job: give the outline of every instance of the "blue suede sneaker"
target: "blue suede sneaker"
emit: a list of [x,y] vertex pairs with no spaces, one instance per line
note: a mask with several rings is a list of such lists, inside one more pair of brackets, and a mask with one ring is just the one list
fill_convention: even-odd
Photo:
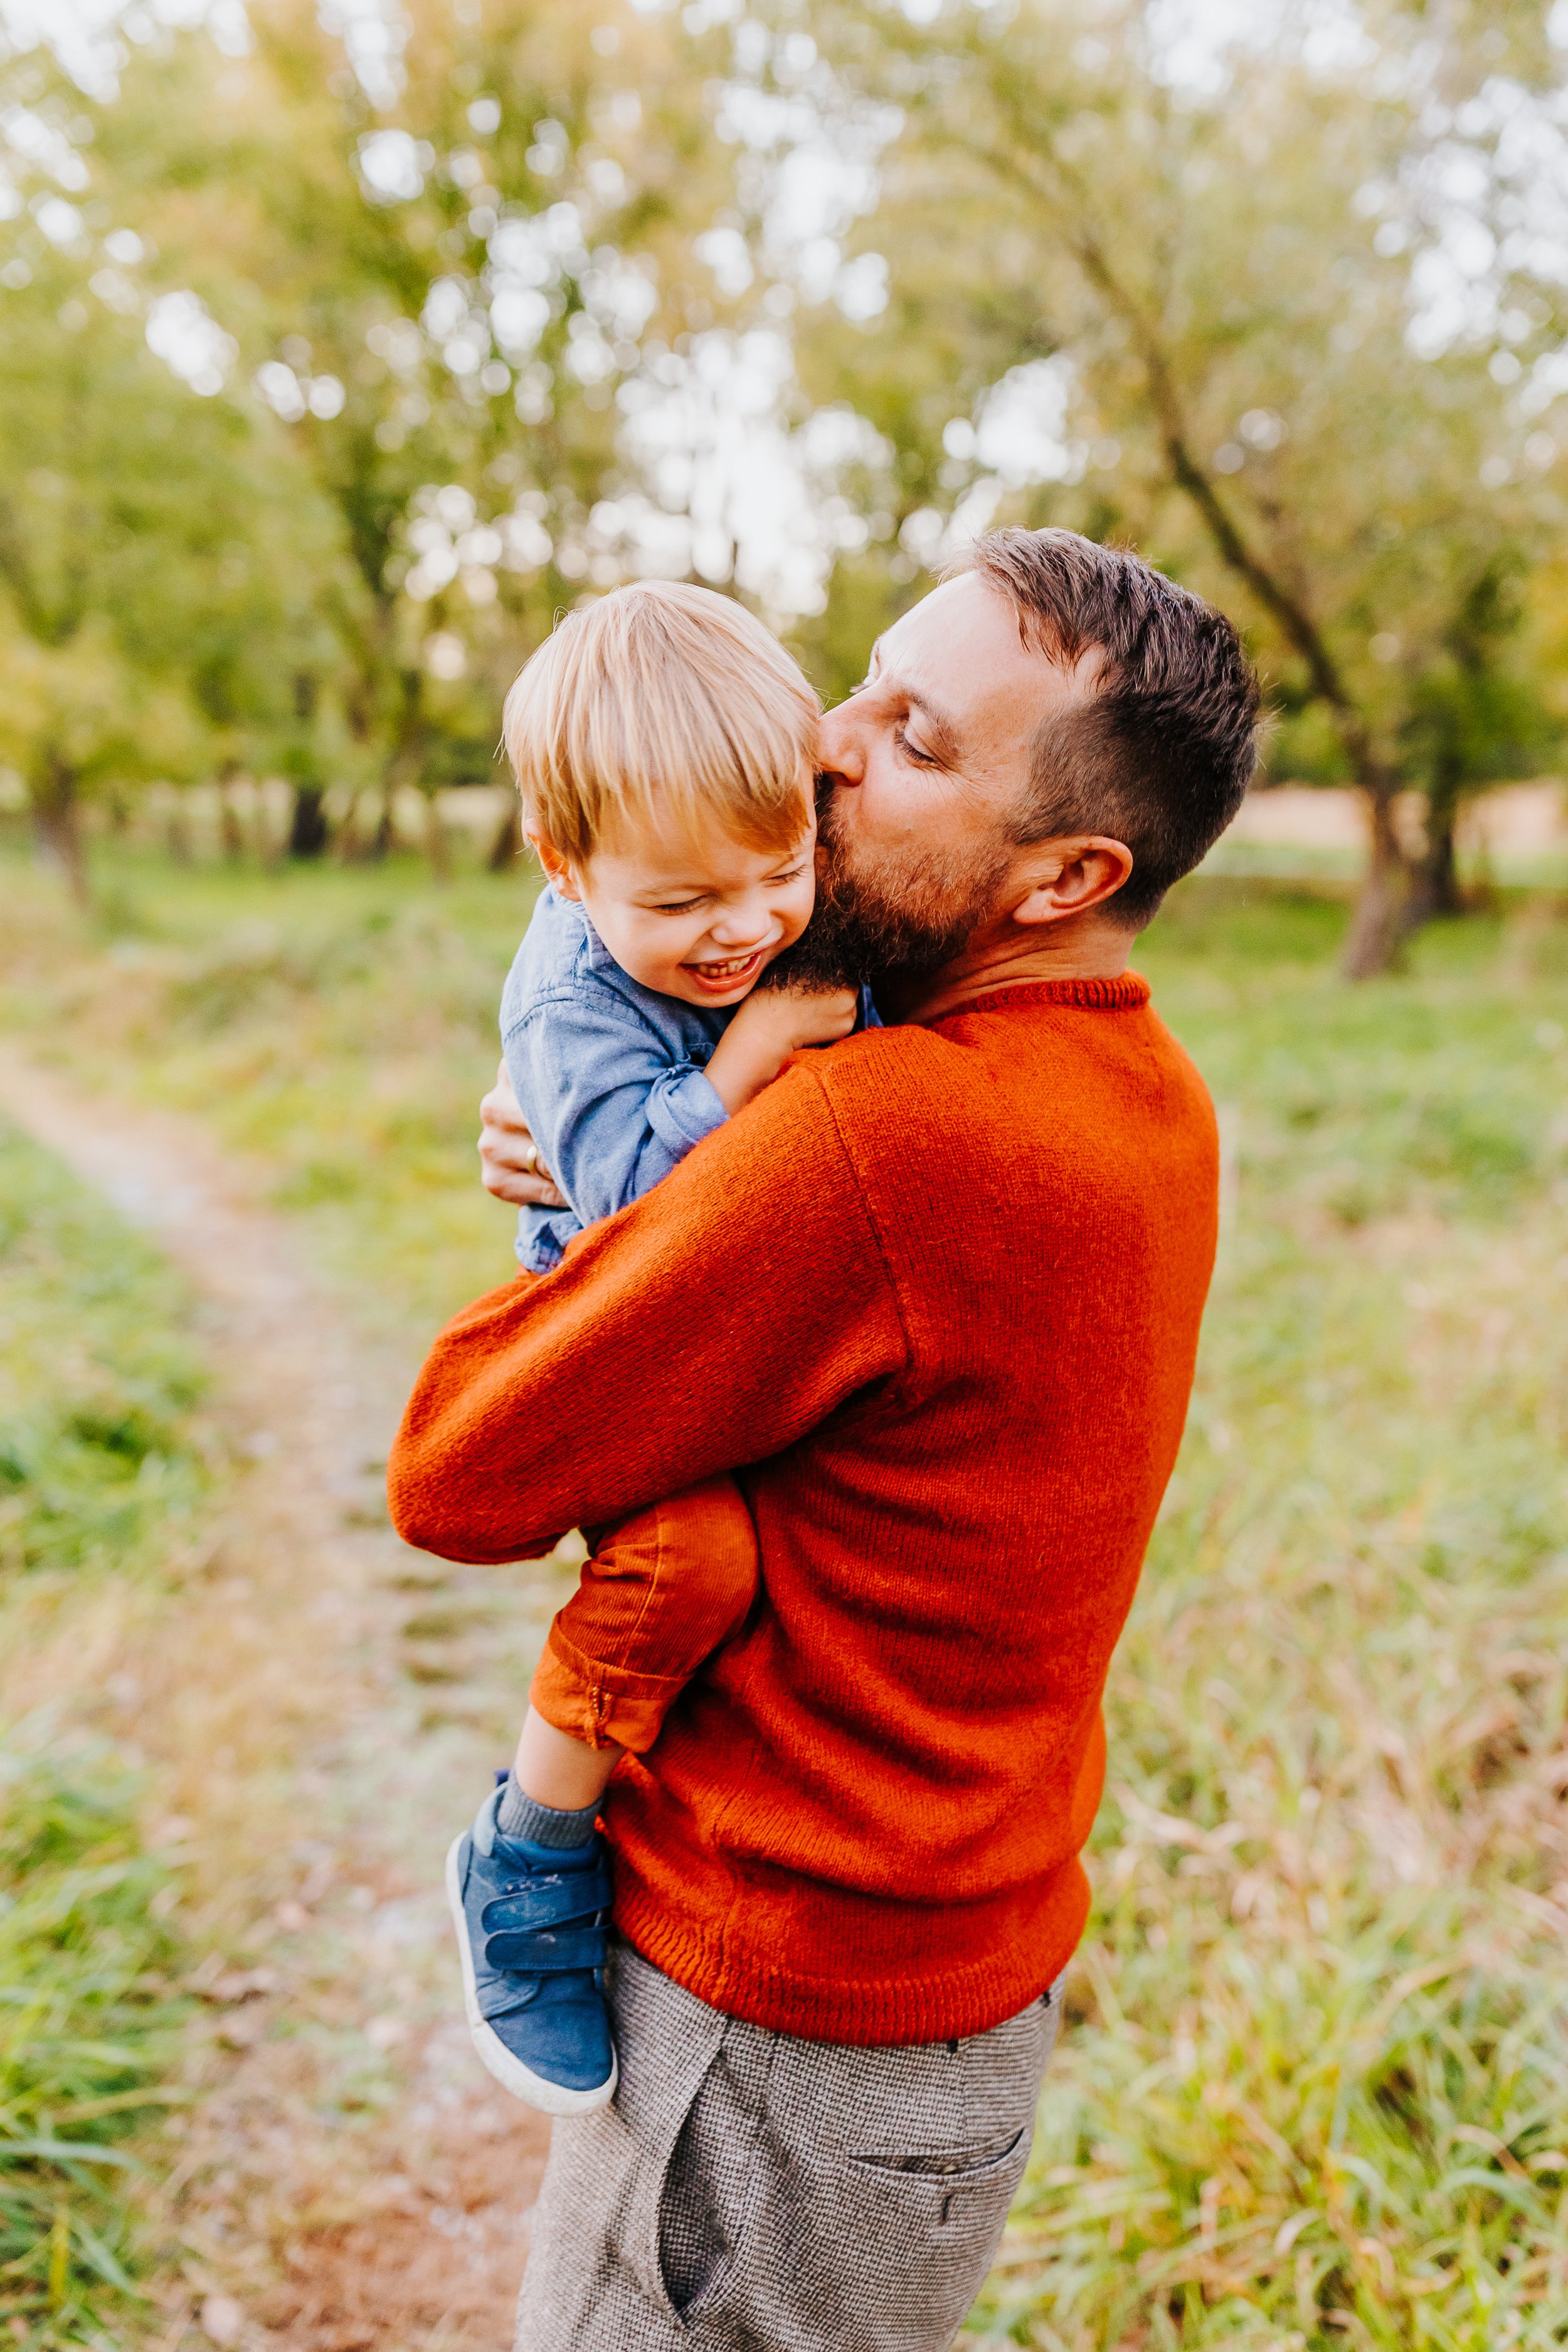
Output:
[[447,1858],[447,1886],[462,1961],[465,2009],[476,2051],[486,2068],[510,2092],[535,2108],[555,2116],[579,2116],[608,2104],[617,2084],[617,2064],[601,1983],[611,1890],[601,1836],[566,1850],[505,1839],[494,1826],[503,1790],[498,1787],[481,1807],[471,1830],[456,1838]]

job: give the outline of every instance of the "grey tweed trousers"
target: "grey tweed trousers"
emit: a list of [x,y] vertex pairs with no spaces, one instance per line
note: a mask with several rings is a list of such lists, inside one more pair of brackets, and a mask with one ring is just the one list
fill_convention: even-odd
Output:
[[591,2116],[556,2121],[521,2297],[515,2352],[946,2352],[990,2266],[1027,2158],[1040,2082],[1056,2039],[1060,1996],[1054,1990],[1003,2025],[959,2042],[867,2048],[808,2042],[723,2016],[620,1944],[606,1973],[622,2074],[615,2103]]

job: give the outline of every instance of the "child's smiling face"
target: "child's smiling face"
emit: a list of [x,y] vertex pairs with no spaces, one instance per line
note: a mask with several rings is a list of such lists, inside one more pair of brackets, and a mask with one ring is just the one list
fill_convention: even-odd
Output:
[[760,850],[720,835],[701,843],[623,833],[601,844],[581,866],[567,863],[546,843],[534,841],[546,871],[562,895],[579,900],[609,954],[633,979],[652,991],[698,1005],[726,1007],[748,995],[766,965],[804,931],[814,908],[816,823],[809,777],[803,780],[800,831],[786,850]]

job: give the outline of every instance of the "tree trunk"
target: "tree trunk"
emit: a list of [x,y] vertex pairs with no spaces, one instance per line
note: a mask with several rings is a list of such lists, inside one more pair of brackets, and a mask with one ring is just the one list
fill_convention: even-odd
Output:
[[282,865],[288,855],[289,824],[279,824],[274,822],[275,797],[264,784],[258,786],[256,797],[253,833],[257,853],[265,867],[274,869]]
[[393,843],[393,823],[390,793],[385,785],[355,792],[336,833],[336,853],[344,864],[367,864],[384,861]]
[[1392,786],[1381,783],[1366,786],[1370,822],[1370,858],[1342,953],[1341,968],[1346,978],[1359,980],[1384,974],[1393,967],[1403,934],[1405,910],[1408,897],[1409,869],[1394,824]]
[[451,867],[449,843],[442,822],[437,793],[433,791],[425,793],[425,847],[433,876],[437,881],[444,882],[450,878]]
[[225,767],[218,779],[217,791],[221,849],[225,859],[231,864],[240,862],[245,858],[247,846],[244,827],[232,793],[239,773],[236,767]]
[[435,878],[444,881],[450,874],[448,845],[441,824],[435,786],[427,781],[426,766],[429,735],[423,710],[425,677],[421,668],[401,667],[398,672],[399,700],[393,749],[384,770],[384,833],[387,846],[393,843],[395,795],[405,785],[413,785],[424,798],[424,847]]
[[1428,791],[1425,826],[1426,845],[1415,870],[1405,917],[1405,930],[1411,932],[1434,917],[1460,915],[1465,911],[1465,901],[1458,876],[1455,840],[1459,804],[1458,791],[1438,785]]
[[486,863],[488,871],[493,874],[509,873],[523,855],[524,845],[521,801],[509,792],[507,809],[494,837]]
[[85,910],[91,904],[75,772],[56,756],[48,755],[41,781],[36,784],[32,797],[37,835],[41,854],[59,867],[77,905]]
[[333,852],[338,860],[344,865],[354,865],[363,861],[367,854],[367,845],[360,825],[360,813],[363,796],[358,791],[351,789],[342,813],[334,829]]
[[165,837],[166,852],[171,862],[177,866],[189,866],[193,862],[188,817],[188,807],[184,793],[173,787],[165,814]]
[[329,834],[324,807],[324,790],[320,784],[301,784],[296,785],[293,808],[288,841],[288,856],[296,859],[314,859],[322,856],[328,845]]

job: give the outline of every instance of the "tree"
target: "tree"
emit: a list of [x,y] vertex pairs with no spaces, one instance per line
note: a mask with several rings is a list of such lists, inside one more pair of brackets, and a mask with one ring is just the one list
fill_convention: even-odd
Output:
[[[459,11],[425,0],[407,15],[398,55],[353,53],[302,0],[286,0],[255,16],[248,53],[225,57],[206,31],[155,35],[136,51],[98,122],[97,148],[169,286],[190,289],[226,333],[321,498],[334,509],[357,578],[336,609],[340,698],[355,744],[387,795],[410,783],[427,793],[433,854],[441,856],[435,792],[491,772],[500,696],[517,664],[583,585],[621,576],[614,555],[595,544],[592,511],[622,479],[616,386],[668,354],[698,303],[688,254],[724,183],[695,91],[668,68],[669,33],[657,19],[595,28],[579,12],[501,0]],[[299,845],[314,837],[321,779],[300,774]]]
[[[0,705],[0,748],[24,776],[39,836],[85,900],[87,879],[79,818],[85,794],[136,777],[193,778],[270,719],[276,699],[272,667],[289,628],[279,579],[320,557],[308,507],[278,502],[253,421],[225,402],[198,397],[151,352],[138,321],[122,315],[115,285],[90,270],[90,238],[84,214],[62,196],[44,194],[0,236],[0,619],[7,691]],[[48,94],[32,81],[22,92],[33,106]],[[11,61],[9,97],[28,68]]]
[[[858,121],[879,105],[889,126],[877,205],[858,240],[888,263],[891,299],[857,334],[826,310],[802,335],[803,374],[816,400],[849,402],[885,436],[904,546],[919,559],[1002,513],[1132,537],[1174,572],[1240,612],[1266,664],[1284,722],[1282,751],[1310,745],[1320,772],[1358,783],[1367,801],[1372,857],[1345,953],[1352,973],[1381,970],[1408,920],[1428,906],[1394,824],[1400,790],[1425,789],[1440,841],[1459,784],[1436,713],[1520,703],[1521,679],[1502,686],[1518,605],[1500,587],[1535,562],[1562,520],[1555,438],[1512,387],[1537,384],[1558,326],[1550,289],[1530,280],[1527,240],[1507,241],[1507,205],[1524,202],[1510,177],[1507,131],[1557,74],[1539,7],[1444,18],[1368,10],[1334,49],[1313,14],[1280,7],[1194,57],[1172,45],[1170,13],[1120,0],[1091,12],[1040,0],[1009,10],[947,5],[939,15],[823,0],[810,22],[826,58],[815,98],[823,120]],[[1489,727],[1465,722],[1467,783]],[[1455,206],[1462,164],[1471,194]]]
[[1477,790],[1507,778],[1533,774],[1541,758],[1561,743],[1562,730],[1542,691],[1533,652],[1524,635],[1526,614],[1520,572],[1500,563],[1479,576],[1455,613],[1444,638],[1412,684],[1403,746],[1408,769],[1421,777],[1425,801],[1425,844],[1417,863],[1406,911],[1407,925],[1463,910],[1455,855],[1457,824],[1462,804]]

